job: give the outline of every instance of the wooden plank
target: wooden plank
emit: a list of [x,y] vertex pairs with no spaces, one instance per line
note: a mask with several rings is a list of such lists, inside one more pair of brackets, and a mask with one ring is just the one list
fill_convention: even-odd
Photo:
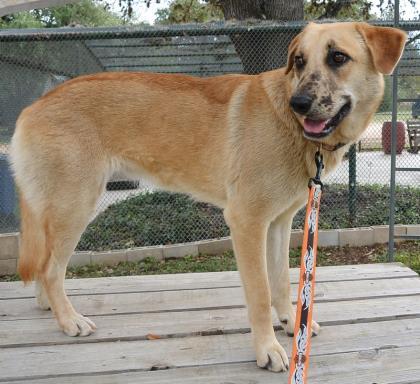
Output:
[[[126,292],[143,292],[188,289],[216,288],[241,286],[239,275],[237,271],[230,272],[190,273],[164,275],[128,276],[100,278],[74,279],[66,280],[65,285],[68,295],[103,294],[108,294]],[[362,280],[369,279],[384,279],[414,277],[419,275],[401,263],[387,263],[385,264],[376,264],[318,267],[317,272],[317,282]],[[22,282],[0,282],[0,300],[5,299],[22,297],[34,297],[32,286],[24,287]],[[298,283],[298,268],[293,268],[290,273],[292,283]]]
[[[72,338],[64,335],[59,329],[54,319],[43,319],[2,321],[0,328],[0,346],[17,346],[21,345],[91,343],[98,341],[131,340],[137,340],[146,339],[148,334],[155,334],[163,337],[177,337],[189,335],[249,332],[249,326],[246,308],[233,308],[228,309],[134,314],[107,316],[95,316],[91,317],[98,327],[97,331],[91,336],[84,338]],[[380,298],[376,299],[318,303],[314,308],[314,317],[321,325],[326,326],[337,324],[368,323],[376,321],[420,317],[420,303],[417,296],[409,296],[393,298]],[[273,310],[273,323],[278,325],[278,320]]]
[[[3,375],[3,380],[27,379],[38,376],[90,374],[94,373],[139,370],[149,371],[157,367],[164,368],[184,367],[200,365],[247,362],[255,360],[250,334],[232,334],[227,335],[146,341],[125,341],[117,343],[76,344],[63,346],[51,346],[4,349],[0,351],[0,371]],[[327,355],[356,351],[369,356],[385,349],[414,346],[420,346],[420,319],[415,319],[370,324],[354,324],[326,327],[321,337],[314,338],[312,342],[312,356]],[[279,340],[287,350],[291,350],[292,339],[280,334]],[[49,364],[45,364],[47,358]]]
[[[419,357],[420,346],[375,351],[357,352],[318,356],[312,357],[307,381],[313,384],[328,384],[383,383],[404,384],[419,383],[420,371]],[[78,384],[215,384],[227,383],[232,384],[285,384],[289,381],[286,373],[276,374],[257,368],[255,363],[234,363],[232,364],[210,365],[146,372],[142,371],[132,372],[118,372],[100,375],[89,375],[66,377],[38,379],[26,381],[14,381],[15,384],[74,384],[76,380]]]
[[[236,307],[245,305],[244,295],[241,287],[222,288],[191,290],[166,291],[142,293],[128,293],[115,295],[99,295],[73,296],[72,301],[78,310],[87,315],[102,315],[130,313],[135,312],[139,313],[168,311],[195,310]],[[315,302],[337,301],[361,299],[380,297],[392,297],[400,295],[420,295],[420,279],[414,278],[387,280],[371,280],[316,283]],[[5,300],[1,302],[0,315],[1,320],[40,318],[52,317],[50,312],[34,310],[34,298]],[[292,292],[292,299],[296,300],[296,284]]]

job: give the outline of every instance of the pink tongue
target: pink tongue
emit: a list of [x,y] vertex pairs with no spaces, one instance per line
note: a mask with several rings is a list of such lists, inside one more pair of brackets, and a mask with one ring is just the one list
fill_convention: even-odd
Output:
[[304,130],[311,133],[320,133],[325,127],[328,121],[329,120],[323,120],[317,121],[306,118],[304,120]]

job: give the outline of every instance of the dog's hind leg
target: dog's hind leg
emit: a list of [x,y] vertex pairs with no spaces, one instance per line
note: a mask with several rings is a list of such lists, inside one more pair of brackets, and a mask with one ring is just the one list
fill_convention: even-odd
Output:
[[49,203],[39,205],[45,207],[39,210],[29,205],[21,192],[22,231],[19,266],[19,272],[24,281],[35,279],[37,283],[37,299],[40,306],[44,309],[50,307],[56,318],[60,327],[69,336],[87,336],[95,330],[95,324],[87,318],[77,313],[70,302],[64,290],[64,282],[67,265],[82,233],[89,221],[101,189],[98,185],[88,184],[85,178],[84,183],[66,183],[63,177],[61,188],[57,189],[53,188],[48,199],[40,196],[38,202],[43,200]]
[[[70,192],[64,185],[62,190],[66,190],[66,196],[61,196],[57,194],[50,210],[48,210],[46,220],[48,224],[47,242],[51,253],[46,263],[37,276],[38,283],[41,287],[41,294],[38,298],[38,302],[42,305],[46,304],[46,299],[58,321],[60,327],[68,336],[86,336],[92,333],[96,328],[95,324],[87,318],[76,312],[66,294],[64,288],[64,282],[67,265],[81,235],[88,223],[95,205],[93,201],[97,200],[92,196],[95,192],[99,197],[98,188],[92,187],[92,195],[86,197],[86,186],[83,193],[74,191]],[[73,198],[69,201],[69,197]]]
[[[295,324],[295,310],[290,297],[291,290],[289,272],[289,248],[291,229],[294,213],[293,209],[293,213],[287,212],[284,213],[274,221],[270,225],[267,238],[267,266],[270,285],[272,306],[275,308],[279,319],[285,331],[289,336],[293,336]],[[312,321],[312,331],[315,336],[320,332],[320,326],[314,321]]]
[[95,326],[93,322],[76,312],[65,293],[64,282],[67,264],[82,234],[93,214],[98,198],[104,189],[110,166],[100,142],[94,135],[88,135],[93,129],[67,126],[65,130],[60,130],[53,124],[45,126],[45,119],[39,122],[34,114],[30,119],[24,117],[17,124],[11,147],[11,161],[20,194],[21,232],[19,263],[19,272],[23,281],[37,280],[37,300],[43,309],[50,307],[63,331],[70,336],[86,336],[94,331]]

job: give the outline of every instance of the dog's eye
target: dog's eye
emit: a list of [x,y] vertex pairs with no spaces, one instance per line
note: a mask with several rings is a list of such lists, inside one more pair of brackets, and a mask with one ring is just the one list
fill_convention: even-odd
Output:
[[328,56],[328,64],[335,67],[341,66],[349,60],[349,57],[345,54],[341,52],[337,51],[332,51]]
[[295,56],[294,58],[294,62],[297,69],[299,69],[303,68],[305,64],[304,60],[302,56]]
[[333,57],[334,62],[338,64],[343,64],[346,60],[347,62],[347,56],[340,52],[334,52]]

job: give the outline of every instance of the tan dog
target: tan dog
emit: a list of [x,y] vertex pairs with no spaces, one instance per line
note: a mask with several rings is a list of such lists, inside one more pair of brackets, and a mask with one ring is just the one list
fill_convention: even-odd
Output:
[[[273,305],[287,333],[293,334],[295,315],[290,296],[288,247],[292,218],[306,200],[308,178],[315,173],[314,158],[317,142],[323,142],[331,151],[324,153],[327,174],[339,163],[348,146],[360,137],[381,101],[383,90],[383,73],[390,74],[401,56],[406,38],[405,33],[396,29],[375,27],[362,23],[336,24],[310,24],[291,42],[287,67],[255,76],[235,75],[203,79],[177,75],[134,73],[105,73],[77,78],[57,87],[22,112],[12,141],[11,154],[15,174],[21,197],[22,232],[19,271],[24,281],[36,279],[38,303],[44,308],[51,307],[63,331],[70,336],[87,336],[96,329],[93,322],[75,311],[64,291],[63,284],[67,263],[93,212],[108,179],[114,171],[123,169],[138,177],[148,177],[166,189],[184,192],[222,207],[232,235],[237,262],[245,291],[258,366],[281,372],[288,368],[288,357],[274,335],[271,313]],[[319,326],[313,322],[313,333],[319,332]]]

